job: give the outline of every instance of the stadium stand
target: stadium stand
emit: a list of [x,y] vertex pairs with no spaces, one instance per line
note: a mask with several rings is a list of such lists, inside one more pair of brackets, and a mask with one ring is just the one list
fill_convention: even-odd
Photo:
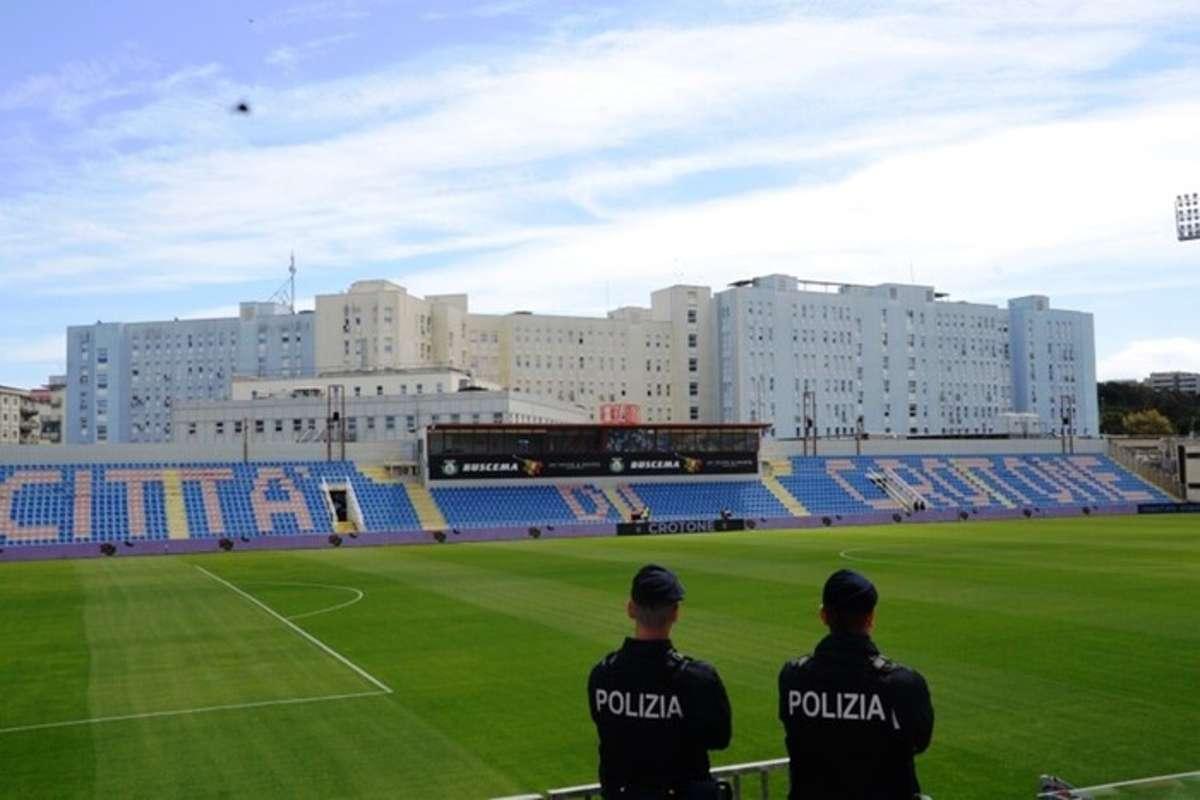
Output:
[[[654,519],[714,518],[724,512],[740,518],[776,519],[802,515],[852,515],[912,509],[917,501],[930,510],[1096,507],[1172,501],[1168,496],[1102,455],[1079,455],[793,457],[787,466],[762,479],[719,481],[686,480],[608,485],[578,484],[500,485],[426,488],[389,479],[380,470],[344,462],[269,462],[166,465],[145,463],[0,466],[0,546],[334,533],[338,531],[401,532],[451,528],[517,527],[621,522],[634,510],[649,510]],[[338,522],[337,501],[345,506]]]
[[634,508],[649,508],[654,519],[677,519],[714,518],[727,510],[740,517],[773,518],[792,516],[781,502],[758,480],[746,481],[697,482],[679,483],[639,483],[621,487],[622,493]]
[[906,500],[920,499],[929,510],[1030,507],[1047,508],[1089,505],[1100,506],[1152,502],[1167,502],[1171,499],[1160,490],[1140,480],[1107,457],[1094,455],[992,456],[794,457],[792,475],[778,479],[812,513],[856,514],[907,508]]
[[0,543],[11,545],[256,536],[333,533],[335,524],[328,491],[349,488],[360,529],[367,531],[419,530],[421,525],[402,485],[374,481],[348,462],[263,463],[66,465],[62,466],[0,466]]
[[436,488],[431,491],[449,526],[456,528],[469,528],[510,525],[517,526],[531,526],[592,522],[619,522],[623,516],[602,490],[593,485],[573,485],[505,486]]

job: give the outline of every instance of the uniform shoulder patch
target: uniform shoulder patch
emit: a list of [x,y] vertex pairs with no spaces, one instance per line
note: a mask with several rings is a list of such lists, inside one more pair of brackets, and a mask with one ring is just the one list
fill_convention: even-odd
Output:
[[900,668],[900,665],[883,655],[879,654],[871,658],[871,665],[877,671],[883,673],[890,673]]

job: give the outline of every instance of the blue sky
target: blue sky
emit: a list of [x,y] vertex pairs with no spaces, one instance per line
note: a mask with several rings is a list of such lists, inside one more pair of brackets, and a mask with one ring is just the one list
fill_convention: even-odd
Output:
[[[646,303],[649,290],[680,281],[715,285],[776,271],[822,280],[930,282],[956,298],[999,303],[1018,294],[1048,293],[1056,305],[1095,312],[1101,378],[1139,376],[1153,368],[1200,369],[1200,340],[1193,307],[1200,292],[1200,247],[1175,242],[1171,208],[1176,192],[1200,190],[1200,6],[1170,2],[800,2],[568,3],[533,0],[451,3],[350,0],[172,3],[10,0],[0,12],[0,381],[30,387],[63,368],[63,331],[68,324],[228,314],[239,300],[267,298],[283,280],[289,251],[296,250],[301,301],[367,277],[392,277],[418,294],[467,291],[473,310],[602,314],[609,306]],[[253,107],[248,117],[228,110],[243,98]]]

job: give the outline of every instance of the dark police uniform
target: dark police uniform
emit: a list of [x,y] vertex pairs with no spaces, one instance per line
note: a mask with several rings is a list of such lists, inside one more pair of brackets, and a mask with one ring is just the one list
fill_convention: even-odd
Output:
[[[662,798],[716,798],[718,789],[711,776],[707,750],[727,748],[731,737],[731,710],[726,691],[714,666],[679,654],[668,640],[642,640],[627,638],[620,649],[607,655],[593,668],[588,683],[589,708],[599,735],[599,776],[604,799],[655,800]],[[634,601],[639,603],[639,587],[635,577]],[[662,570],[676,586],[678,581],[667,570]],[[682,586],[678,586],[678,597],[682,599]]]
[[[933,710],[927,685],[921,674],[883,657],[867,634],[836,632],[824,637],[812,655],[786,662],[779,676],[779,716],[784,725],[790,762],[791,800],[910,800],[920,792],[913,757],[929,746],[933,725]],[[874,587],[863,577],[847,571],[836,573],[829,583],[841,582],[833,594],[865,585],[870,591],[868,612],[874,608]],[[827,583],[826,608],[832,600]]]

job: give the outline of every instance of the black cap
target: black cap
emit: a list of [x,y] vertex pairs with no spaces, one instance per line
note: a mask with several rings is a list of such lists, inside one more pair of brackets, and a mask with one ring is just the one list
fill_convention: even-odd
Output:
[[639,606],[650,608],[673,604],[683,600],[685,592],[682,584],[674,573],[660,565],[650,564],[641,568],[633,578],[631,590],[631,599]]
[[846,569],[841,569],[832,574],[825,583],[822,596],[822,603],[827,609],[854,614],[867,614],[873,611],[878,599],[878,593],[871,581],[859,573]]

